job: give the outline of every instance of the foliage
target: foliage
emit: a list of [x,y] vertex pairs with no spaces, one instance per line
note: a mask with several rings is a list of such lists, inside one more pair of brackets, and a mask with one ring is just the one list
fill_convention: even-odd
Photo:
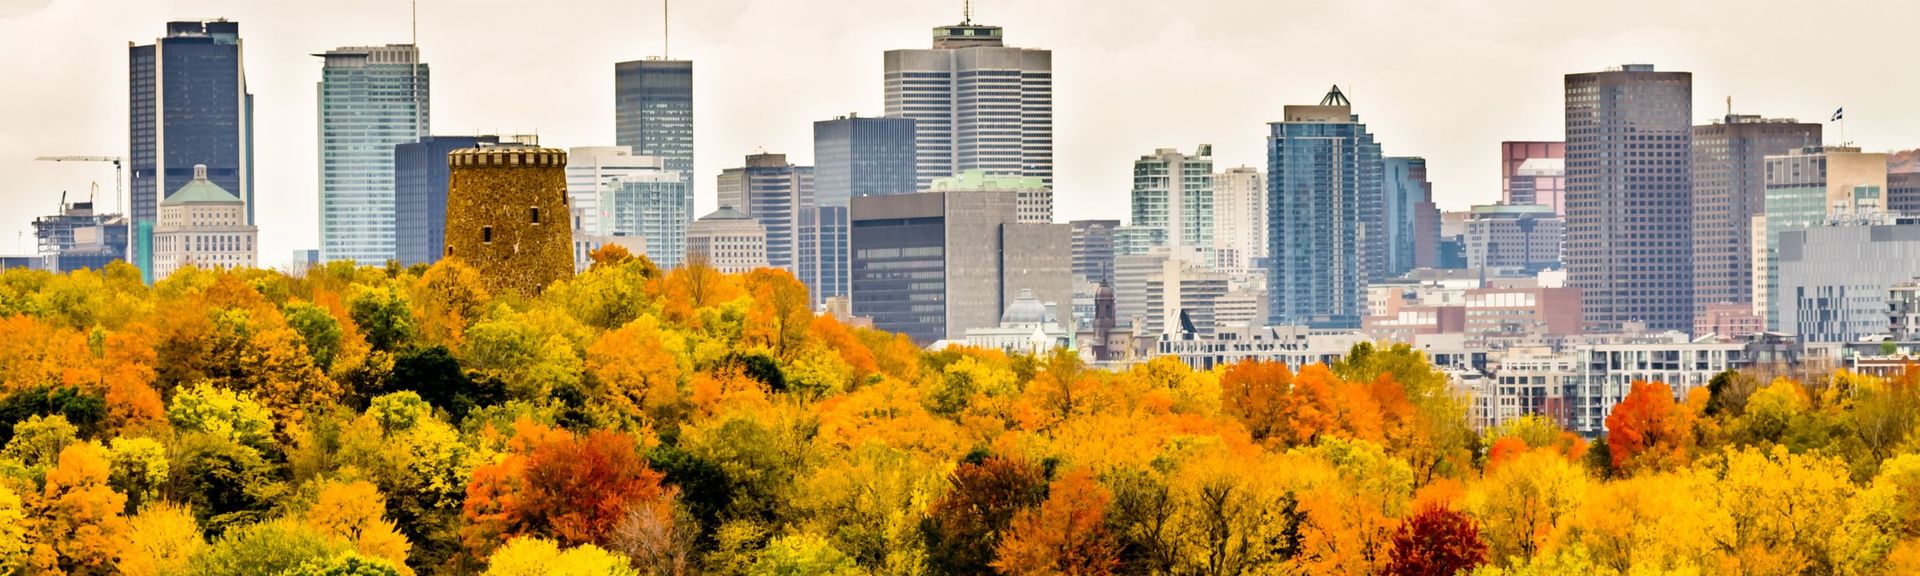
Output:
[[1406,519],[1394,534],[1391,558],[1384,573],[1394,576],[1417,576],[1433,574],[1454,574],[1474,568],[1486,562],[1487,548],[1471,518],[1459,512],[1440,507],[1426,507]]

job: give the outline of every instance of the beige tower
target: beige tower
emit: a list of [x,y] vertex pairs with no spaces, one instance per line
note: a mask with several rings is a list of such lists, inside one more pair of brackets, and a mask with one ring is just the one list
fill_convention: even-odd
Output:
[[568,154],[562,150],[529,146],[498,146],[457,150],[449,153],[450,176],[447,205],[446,248],[448,257],[457,258],[476,269],[493,292],[511,291],[533,296],[555,281],[571,276],[574,269],[565,169]]

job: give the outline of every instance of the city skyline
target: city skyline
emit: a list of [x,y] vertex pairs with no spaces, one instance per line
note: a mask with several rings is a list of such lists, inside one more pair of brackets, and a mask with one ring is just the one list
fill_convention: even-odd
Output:
[[[1390,46],[1363,46],[1315,61],[1289,60],[1275,73],[1228,73],[1274,69],[1257,56],[1313,44],[1312,23],[1379,6],[1327,7],[1302,13],[1272,30],[1252,25],[1274,7],[1221,5],[1182,9],[1146,5],[1122,15],[1090,14],[1084,1],[977,4],[973,21],[1005,28],[1011,45],[1049,49],[1055,54],[1057,220],[1121,217],[1130,163],[1143,150],[1211,141],[1219,166],[1259,165],[1261,130],[1286,102],[1307,100],[1336,82],[1363,108],[1389,154],[1426,156],[1442,208],[1457,210],[1498,199],[1498,142],[1560,139],[1560,77],[1634,61],[1695,73],[1694,123],[1724,114],[1723,99],[1731,92],[1736,113],[1819,121],[1841,105],[1857,120],[1846,136],[1866,150],[1898,150],[1920,143],[1893,136],[1920,122],[1920,113],[1896,105],[1902,77],[1869,80],[1862,66],[1815,66],[1812,80],[1784,85],[1759,71],[1810,57],[1769,50],[1758,41],[1712,42],[1768,10],[1745,2],[1742,13],[1720,14],[1726,6],[1678,6],[1647,22],[1628,21],[1645,6],[1549,9],[1508,1],[1413,7],[1382,23],[1384,31],[1415,29],[1421,18],[1455,27],[1422,31],[1437,42],[1432,49],[1408,54]],[[232,2],[116,3],[100,2],[11,3],[0,6],[0,41],[18,53],[63,55],[19,61],[22,80],[43,89],[1,96],[10,138],[0,145],[0,167],[20,176],[0,205],[20,214],[47,213],[61,191],[83,194],[91,180],[112,191],[110,167],[35,163],[35,155],[127,153],[125,42],[150,43],[165,20],[223,17],[244,25],[248,87],[255,96],[256,188],[264,265],[281,266],[293,250],[318,247],[313,87],[320,67],[309,54],[339,46],[407,42],[410,36],[404,4],[353,1],[310,11]],[[887,50],[925,47],[931,28],[960,21],[959,2],[788,3],[723,1],[676,7],[673,57],[698,62],[695,214],[714,209],[713,177],[735,159],[760,149],[790,152],[794,164],[811,165],[811,122],[850,112],[881,112],[881,54]],[[436,66],[435,122],[443,134],[540,133],[543,146],[613,145],[611,63],[658,55],[657,3],[580,3],[560,16],[518,17],[487,2],[452,5],[429,1],[419,6],[421,56]],[[755,65],[753,55],[785,49],[778,31],[797,21],[859,32],[808,45],[803,64],[775,70]],[[486,40],[515,37],[568,40],[566,49],[533,57],[485,50]],[[1897,15],[1860,9],[1860,51],[1893,52],[1897,35],[1873,32]],[[1184,86],[1110,90],[1131,71],[1194,73]],[[502,69],[547,90],[499,91]],[[1148,24],[1147,34],[1102,35],[1123,17]],[[1466,75],[1456,91],[1418,90],[1442,75]],[[791,106],[756,106],[759,95],[777,90]],[[1550,17],[1573,27],[1546,31],[1525,28]],[[1741,59],[1761,50],[1769,54],[1764,67]],[[18,217],[0,229],[25,232],[28,219]],[[105,210],[124,209],[124,200],[100,199]],[[106,9],[117,15],[106,23],[87,18]],[[1830,15],[1846,20],[1845,6]]]

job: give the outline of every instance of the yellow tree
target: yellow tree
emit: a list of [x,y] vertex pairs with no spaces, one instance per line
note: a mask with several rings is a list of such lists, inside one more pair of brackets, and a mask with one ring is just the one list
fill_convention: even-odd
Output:
[[1577,511],[1587,495],[1590,483],[1582,467],[1549,450],[1535,449],[1518,456],[1490,471],[1469,490],[1467,508],[1481,523],[1493,563],[1502,566],[1520,564],[1532,558],[1552,541],[1562,521]]
[[748,273],[744,279],[744,284],[753,301],[749,309],[746,336],[747,342],[766,346],[782,359],[798,351],[800,343],[807,338],[812,316],[807,288],[784,269],[760,268]]
[[1306,517],[1300,526],[1301,554],[1297,561],[1314,573],[1376,574],[1384,571],[1390,558],[1392,539],[1402,517],[1408,513],[1413,493],[1413,472],[1405,462],[1387,455],[1380,445],[1365,441],[1350,441],[1328,438],[1312,448],[1298,452],[1323,463],[1335,473],[1312,482],[1299,494],[1300,506]]
[[1703,521],[1707,514],[1695,492],[1693,478],[1685,474],[1668,473],[1656,475],[1644,475],[1592,486],[1587,497],[1574,515],[1565,520],[1568,542],[1585,547],[1595,563],[1625,573],[1634,568],[1676,571],[1700,570],[1699,560],[1710,554],[1710,543],[1701,537],[1707,528]]
[[121,514],[127,498],[108,487],[110,466],[105,449],[89,443],[74,443],[60,452],[58,465],[47,474],[45,486],[36,511],[40,523],[38,545],[34,560],[39,570],[63,572],[67,574],[113,574],[115,560],[128,546],[126,519]]
[[206,546],[199,527],[190,510],[181,505],[165,502],[156,502],[146,506],[129,520],[128,545],[120,556],[116,567],[125,576],[154,576],[182,573],[188,560]]
[[651,315],[642,317],[616,330],[604,333],[587,351],[586,368],[606,398],[623,414],[636,415],[645,413],[656,414],[679,403],[681,399],[681,384],[687,369],[684,351],[684,340],[660,325],[660,321]]
[[1793,454],[1778,445],[1767,452],[1756,448],[1730,449],[1706,462],[1694,492],[1707,510],[1707,527],[1702,537],[1712,544],[1720,571],[1739,574],[1794,574],[1831,571],[1827,545],[1828,537],[1843,521],[1853,491],[1844,461],[1815,454]]
[[360,554],[385,559],[397,566],[405,565],[411,545],[397,530],[395,524],[383,517],[386,509],[385,499],[372,483],[364,481],[328,482],[321,488],[316,502],[304,515],[304,523],[321,533],[351,542]]

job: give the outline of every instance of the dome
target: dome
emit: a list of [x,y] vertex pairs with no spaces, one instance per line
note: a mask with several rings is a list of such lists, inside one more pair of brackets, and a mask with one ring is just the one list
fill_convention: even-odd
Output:
[[205,165],[195,165],[193,171],[193,179],[160,202],[165,205],[204,203],[242,203],[242,200],[209,180],[207,176],[207,169]]
[[1031,289],[1022,289],[1013,303],[1004,311],[1001,321],[1002,326],[1040,325],[1055,321],[1054,314],[1036,297]]

